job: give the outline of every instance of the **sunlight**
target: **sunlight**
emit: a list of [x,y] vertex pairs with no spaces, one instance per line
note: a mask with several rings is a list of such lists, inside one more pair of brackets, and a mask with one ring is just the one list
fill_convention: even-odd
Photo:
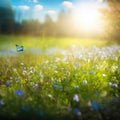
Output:
[[102,26],[103,28],[102,23],[101,13],[99,11],[97,6],[89,4],[84,4],[82,5],[81,5],[75,9],[74,14],[75,25],[78,29],[82,30],[82,32],[86,33],[101,32],[102,30]]

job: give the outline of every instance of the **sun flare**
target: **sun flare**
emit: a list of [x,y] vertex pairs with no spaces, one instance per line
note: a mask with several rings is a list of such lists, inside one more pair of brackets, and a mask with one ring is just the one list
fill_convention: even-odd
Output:
[[82,5],[76,8],[74,12],[74,18],[75,22],[74,22],[76,27],[82,31],[82,32],[87,33],[100,32],[102,29],[102,21],[101,14],[97,7],[98,6],[96,6],[89,4],[85,4],[83,5]]

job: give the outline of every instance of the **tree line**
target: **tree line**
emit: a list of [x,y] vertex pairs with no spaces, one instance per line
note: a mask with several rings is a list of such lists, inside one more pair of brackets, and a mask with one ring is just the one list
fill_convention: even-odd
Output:
[[[62,11],[59,13],[58,20],[55,22],[53,21],[49,15],[46,15],[44,23],[41,23],[37,20],[23,20],[20,24],[20,22],[15,21],[14,14],[10,6],[6,7],[0,7],[0,34],[17,34],[32,35],[39,36],[43,35],[48,36],[83,36],[81,37],[87,36],[82,34],[82,31],[78,31],[77,29],[73,27],[72,23],[71,16],[70,12]],[[117,39],[118,43],[120,40],[120,1],[118,0],[103,0],[108,3],[109,8],[102,9],[101,11],[104,15],[103,20],[104,18],[106,22],[107,21],[105,25],[106,25],[106,30],[104,35],[100,35],[96,34],[91,35],[91,37],[102,37],[104,36],[110,39]]]

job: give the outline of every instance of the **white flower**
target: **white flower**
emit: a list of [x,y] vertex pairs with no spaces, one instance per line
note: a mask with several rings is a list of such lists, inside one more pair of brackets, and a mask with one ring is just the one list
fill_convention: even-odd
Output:
[[103,77],[107,76],[105,75],[107,74],[102,74]]
[[15,68],[13,68],[13,71],[16,72],[18,70]]
[[59,72],[55,70],[56,75],[57,73]]
[[92,106],[92,105],[91,101],[88,101],[88,106]]
[[52,98],[52,95],[50,94],[46,95],[50,98]]
[[84,80],[83,83],[84,84],[86,85],[88,83],[87,80]]
[[25,63],[20,63],[21,66],[25,65],[23,64]]
[[56,62],[60,61],[60,58],[56,57],[55,62]]
[[76,93],[73,98],[74,101],[79,102],[79,97]]
[[113,82],[108,82],[108,86],[109,84],[111,87],[112,83]]
[[27,74],[27,71],[25,70],[24,69],[22,74],[24,75]]

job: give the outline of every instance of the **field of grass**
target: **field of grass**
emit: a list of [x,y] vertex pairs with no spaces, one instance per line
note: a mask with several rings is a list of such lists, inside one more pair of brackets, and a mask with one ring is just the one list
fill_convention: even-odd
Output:
[[[106,44],[106,41],[88,39],[68,38],[52,38],[38,37],[16,36],[0,36],[0,52],[1,50],[0,59],[0,119],[15,120],[40,120],[81,120],[120,120],[120,69],[120,46],[115,44],[109,45]],[[17,52],[15,44],[24,45],[24,52]],[[1,53],[4,52],[4,54]]]

